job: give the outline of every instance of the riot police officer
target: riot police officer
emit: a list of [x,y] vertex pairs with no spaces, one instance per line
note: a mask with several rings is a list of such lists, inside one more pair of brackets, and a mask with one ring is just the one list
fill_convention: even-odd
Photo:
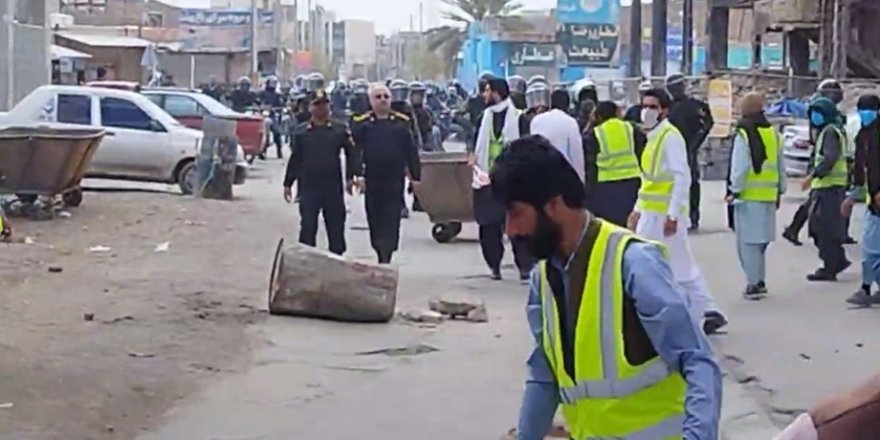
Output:
[[595,83],[589,79],[579,81],[576,85],[577,89],[573,90],[575,99],[575,110],[573,115],[576,119],[582,132],[589,129],[591,116],[598,100],[598,95]]
[[470,121],[473,127],[479,127],[479,121],[486,107],[485,100],[482,95],[484,90],[487,86],[490,79],[494,78],[494,76],[491,72],[485,71],[479,76],[477,89],[473,95],[469,97],[466,103],[466,111],[470,117]]
[[340,153],[344,153],[346,158],[345,175],[348,193],[355,186],[361,186],[359,178],[363,175],[360,155],[354,146],[351,134],[346,125],[330,121],[330,102],[323,90],[318,89],[310,104],[310,120],[298,126],[292,137],[292,154],[288,164],[284,182],[284,198],[289,204],[292,199],[292,185],[297,180],[301,224],[299,243],[315,247],[319,213],[323,216],[330,251],[341,256],[346,250],[344,231],[346,212],[343,190],[343,171],[340,161]]
[[536,116],[547,111],[550,105],[550,96],[551,92],[549,88],[545,83],[537,82],[529,86],[525,94],[526,107],[527,109],[524,114],[528,121],[526,127],[530,125],[532,119]]
[[360,79],[353,82],[352,88],[353,94],[352,99],[349,105],[351,110],[352,116],[362,114],[367,112],[370,110],[369,97],[368,95],[369,87],[368,83],[364,79]]
[[256,93],[251,90],[251,82],[249,78],[243,76],[237,81],[238,87],[230,93],[229,100],[234,111],[239,112],[243,112],[252,107],[258,105],[258,98]]
[[673,100],[669,113],[668,120],[681,132],[686,144],[689,164],[692,178],[690,190],[690,227],[693,231],[699,227],[700,217],[700,169],[698,161],[698,150],[708,135],[714,123],[708,104],[688,95],[687,90],[686,78],[681,74],[673,74],[666,79],[666,88]]
[[409,115],[410,109],[408,104],[409,92],[409,86],[403,79],[393,79],[388,87],[390,91],[391,99],[391,108],[393,111]]
[[324,90],[325,86],[325,80],[324,75],[318,72],[314,72],[309,74],[306,80],[306,90],[310,95],[314,95],[318,90]]
[[650,81],[646,80],[640,83],[638,87],[639,101],[635,104],[629,107],[624,117],[624,120],[636,124],[641,124],[641,112],[642,108],[641,103],[643,97],[645,93],[653,87]]
[[541,75],[533,75],[528,79],[527,83],[527,87],[531,86],[537,83],[542,83],[546,85],[548,84],[548,83],[545,76]]
[[522,76],[518,75],[509,76],[507,80],[510,91],[510,98],[515,107],[520,110],[524,110],[527,108],[526,103],[525,96],[527,89],[527,82]]
[[[269,110],[271,139],[274,143],[276,147],[277,158],[283,158],[282,145],[282,109],[286,104],[286,100],[283,95],[277,91],[278,83],[277,77],[270,76],[265,79],[264,89],[259,93],[259,100],[264,109]],[[265,146],[267,147],[270,139],[267,137]]]
[[434,149],[433,135],[434,119],[430,111],[425,105],[427,89],[423,83],[416,81],[409,84],[409,102],[411,107],[413,120],[414,121],[417,146],[420,150],[426,151],[430,151]]

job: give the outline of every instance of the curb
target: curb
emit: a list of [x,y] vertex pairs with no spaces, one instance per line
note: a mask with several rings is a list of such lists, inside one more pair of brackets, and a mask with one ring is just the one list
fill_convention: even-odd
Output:
[[772,440],[781,430],[772,420],[766,406],[761,404],[756,397],[756,387],[761,388],[757,378],[745,374],[737,367],[743,364],[741,360],[732,356],[725,356],[719,361],[723,376],[723,394],[721,416],[719,424],[720,438],[724,440]]

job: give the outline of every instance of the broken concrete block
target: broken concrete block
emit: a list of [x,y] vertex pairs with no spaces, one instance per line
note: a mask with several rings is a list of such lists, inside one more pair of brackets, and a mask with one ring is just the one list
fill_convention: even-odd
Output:
[[471,322],[480,323],[488,322],[488,314],[485,305],[481,304],[474,309],[468,312],[466,319]]
[[425,311],[405,311],[400,314],[401,318],[412,322],[436,324],[443,322],[444,316],[440,313],[430,310]]
[[453,317],[466,317],[468,313],[480,306],[483,303],[463,296],[448,296],[429,302],[429,308],[436,312]]
[[396,269],[386,265],[377,265],[353,261],[319,249],[297,243],[287,244],[283,239],[279,242],[273,265],[269,294],[269,312],[274,315],[290,315],[323,318],[349,322],[389,322],[394,315],[398,277]]

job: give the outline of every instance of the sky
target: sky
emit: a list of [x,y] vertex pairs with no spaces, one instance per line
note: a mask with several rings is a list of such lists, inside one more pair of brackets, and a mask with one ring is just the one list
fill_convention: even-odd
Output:
[[[376,23],[377,33],[388,34],[400,30],[410,30],[410,22],[412,18],[413,30],[419,30],[419,0],[312,0],[313,4],[319,4],[328,9],[335,11],[338,19],[363,19],[372,21]],[[443,7],[440,0],[421,0],[423,6],[424,28],[428,29],[443,24],[440,15]],[[557,0],[518,0],[527,9],[548,9],[555,6]],[[174,4],[181,7],[198,8],[210,4],[210,0],[163,0],[164,2]],[[306,18],[307,0],[299,0],[300,17]],[[621,0],[622,5],[629,5],[631,0]],[[284,3],[292,3],[292,0],[283,0]],[[643,3],[651,3],[651,0],[642,0]]]

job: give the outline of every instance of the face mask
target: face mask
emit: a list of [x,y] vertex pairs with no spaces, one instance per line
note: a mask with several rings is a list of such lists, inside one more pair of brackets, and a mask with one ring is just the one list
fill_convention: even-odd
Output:
[[825,123],[825,119],[824,115],[818,112],[811,112],[810,117],[811,124],[818,127],[819,126],[823,126]]
[[858,112],[862,125],[863,126],[867,126],[871,124],[876,120],[878,116],[878,112],[875,110],[859,110]]
[[656,126],[659,122],[659,111],[655,109],[647,108],[643,108],[641,114],[641,118],[643,125],[647,128],[652,128]]
[[539,210],[537,214],[537,219],[534,232],[530,235],[526,236],[514,237],[513,239],[527,243],[532,255],[539,259],[547,259],[553,256],[556,251],[561,235],[558,226],[554,224],[547,214],[543,210]]

